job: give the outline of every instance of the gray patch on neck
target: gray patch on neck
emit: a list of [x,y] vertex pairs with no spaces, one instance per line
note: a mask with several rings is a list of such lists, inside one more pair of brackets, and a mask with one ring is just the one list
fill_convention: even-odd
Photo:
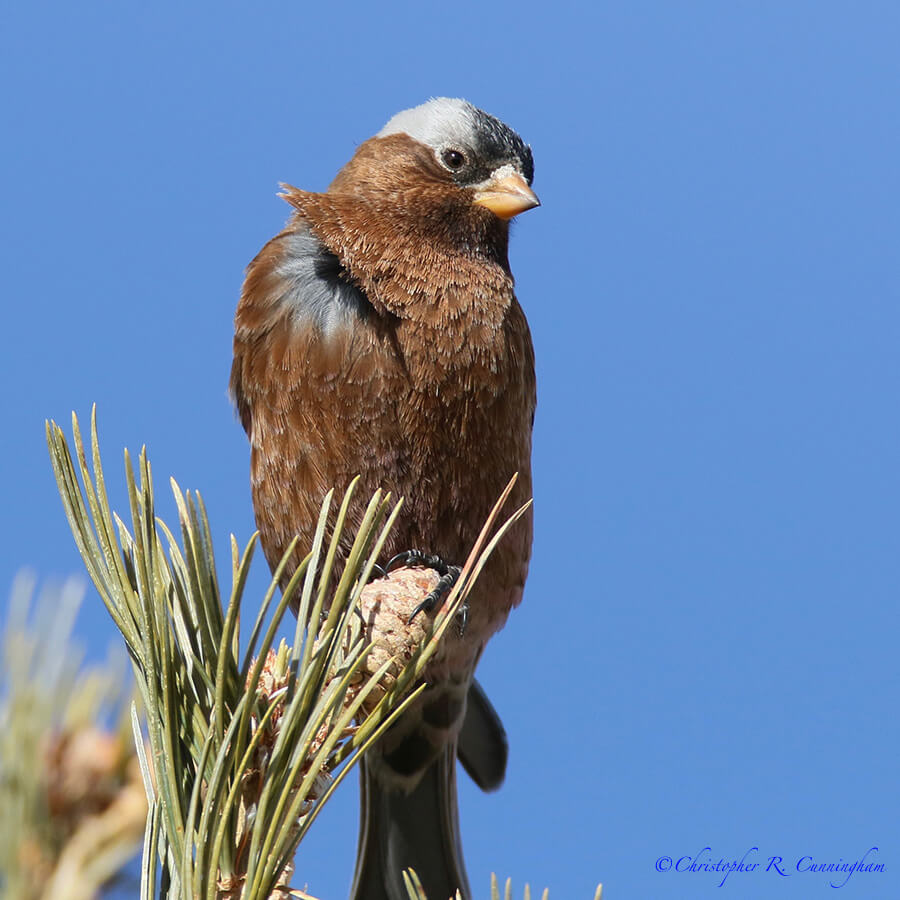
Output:
[[324,247],[308,228],[283,235],[285,251],[277,267],[277,273],[284,280],[285,289],[281,300],[290,306],[296,318],[313,323],[325,337],[352,325],[354,321],[368,316],[372,308],[362,291],[350,282],[339,259]]

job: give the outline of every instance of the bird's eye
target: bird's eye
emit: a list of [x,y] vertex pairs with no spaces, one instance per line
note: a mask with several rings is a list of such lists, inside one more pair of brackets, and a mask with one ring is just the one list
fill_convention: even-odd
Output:
[[466,157],[460,150],[453,148],[447,148],[442,151],[441,156],[442,161],[446,167],[454,171],[462,168],[466,162]]

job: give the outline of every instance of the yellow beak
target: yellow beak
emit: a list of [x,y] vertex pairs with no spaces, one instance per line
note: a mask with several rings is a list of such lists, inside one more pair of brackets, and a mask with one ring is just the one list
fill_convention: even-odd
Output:
[[500,178],[493,178],[476,191],[474,202],[488,209],[502,219],[510,219],[522,212],[541,205],[538,197],[531,189],[521,174],[507,171]]

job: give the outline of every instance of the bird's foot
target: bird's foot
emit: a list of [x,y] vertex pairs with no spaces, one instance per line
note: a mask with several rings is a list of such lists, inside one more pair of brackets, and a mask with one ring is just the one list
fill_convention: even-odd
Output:
[[[410,624],[420,612],[430,612],[436,608],[442,600],[452,589],[459,577],[461,570],[459,566],[449,565],[440,557],[415,549],[410,549],[394,556],[384,567],[387,573],[397,566],[420,566],[433,569],[440,577],[436,586],[413,611],[408,620]],[[462,604],[458,613],[460,636],[464,633],[468,618],[468,604]]]
[[[420,612],[432,612],[451,590],[458,580],[461,569],[457,566],[445,566],[446,570],[444,574],[441,574],[438,583],[422,602],[417,605],[410,616],[408,622],[411,623]],[[460,636],[464,633],[468,618],[468,605],[463,603],[458,612],[458,625]]]
[[442,576],[446,574],[449,568],[442,558],[436,555],[429,554],[417,549],[410,549],[401,552],[392,557],[385,566],[384,571],[389,572],[396,567],[415,566],[430,568]]

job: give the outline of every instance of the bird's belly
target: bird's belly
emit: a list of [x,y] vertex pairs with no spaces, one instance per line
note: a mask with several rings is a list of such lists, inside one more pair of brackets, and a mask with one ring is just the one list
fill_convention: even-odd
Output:
[[[322,499],[334,487],[338,500],[353,478],[360,476],[344,542],[345,553],[372,493],[381,488],[404,500],[404,506],[383,552],[388,556],[413,548],[441,556],[447,563],[463,565],[494,503],[514,473],[520,478],[505,515],[530,498],[531,409],[524,380],[517,373],[477,360],[468,365],[461,354],[442,367],[435,358],[402,358],[390,340],[349,343],[344,352],[323,354],[311,346],[302,356],[295,351],[291,365],[271,370],[265,401],[257,404],[252,439],[252,482],[258,529],[270,564],[275,565],[294,536],[299,534],[298,560],[309,550]],[[472,602],[470,628],[487,636],[501,626],[510,608],[519,602],[531,548],[530,516],[504,538],[481,577]]]

